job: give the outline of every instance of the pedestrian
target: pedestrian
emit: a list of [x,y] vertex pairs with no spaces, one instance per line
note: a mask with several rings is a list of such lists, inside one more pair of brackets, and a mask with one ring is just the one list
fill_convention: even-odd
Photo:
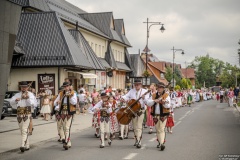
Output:
[[83,90],[80,90],[80,92],[77,97],[78,97],[78,100],[80,109],[80,113],[84,113],[85,111],[84,112],[84,108],[86,101],[86,96],[83,92]]
[[229,107],[233,107],[233,105],[234,93],[231,87],[230,89],[227,96],[229,101],[228,102]]
[[221,89],[220,94],[220,103],[223,103],[224,95],[224,89]]
[[48,95],[45,95],[43,98],[43,105],[42,105],[40,113],[43,114],[44,118],[42,119],[48,121],[49,119],[49,117],[51,113],[50,99]]
[[172,128],[174,125],[174,115],[173,110],[174,110],[172,106],[170,108],[170,113],[167,119],[166,127],[168,132],[172,134],[173,132],[172,133]]
[[189,106],[190,107],[191,107],[192,99],[192,94],[191,96],[190,91],[188,91],[187,94],[187,103]]
[[[137,100],[141,97],[144,98],[139,100],[139,102],[141,106],[141,110],[138,112],[143,113],[144,113],[146,109],[145,102],[142,100],[146,97],[144,96],[149,97],[149,95],[145,95],[147,91],[147,90],[142,88],[142,83],[140,79],[135,79],[134,82],[134,88],[129,91],[126,95],[122,96],[121,102],[126,102],[133,99],[136,100]],[[142,114],[139,116],[134,117],[132,121],[133,123],[134,133],[135,137],[135,141],[134,146],[138,147],[136,148],[141,148],[142,131],[143,125],[144,114]]]
[[110,132],[113,140],[114,138],[115,140],[115,133],[119,131],[118,122],[116,115],[115,109],[116,111],[118,108],[116,101],[117,100],[114,100],[113,96],[111,96],[110,95],[109,100],[110,108],[111,106],[113,112],[110,114]]
[[110,127],[109,123],[110,119],[110,114],[112,113],[112,109],[109,102],[109,98],[107,94],[105,93],[101,93],[101,96],[102,100],[95,105],[92,110],[95,112],[101,111],[100,112],[100,128],[101,136],[100,140],[101,140],[100,148],[104,148],[105,146],[105,134],[106,132],[107,136],[109,146],[111,146],[112,141],[110,137]]
[[239,102],[238,101],[239,89],[239,87],[235,87],[234,91],[234,95],[235,103]]
[[166,95],[165,87],[164,83],[161,82],[157,84],[157,93],[155,99],[150,98],[147,100],[146,101],[147,105],[152,106],[153,106],[153,118],[155,125],[157,133],[157,137],[158,143],[157,148],[160,148],[162,152],[165,148],[165,143],[164,145],[165,139],[165,132],[164,130],[166,126],[167,120],[168,115],[169,117],[170,111],[170,106],[171,102],[170,97],[167,93]]
[[92,94],[91,92],[91,96],[92,100],[94,97],[98,97],[99,94],[96,90],[96,88],[94,88]]
[[[65,138],[63,128],[63,123],[61,119],[60,112],[59,114],[60,106],[57,104],[56,106],[54,105],[53,113],[55,116],[57,124],[57,128],[58,134],[59,137],[58,142],[62,142],[63,144],[65,142]],[[58,94],[64,90],[64,87],[60,87],[58,91]],[[56,95],[53,100],[53,102],[55,101],[58,96],[59,95]]]
[[95,137],[98,138],[100,137],[99,133],[100,125],[100,111],[96,112],[95,112],[92,110],[95,105],[99,102],[99,98],[98,97],[94,97],[93,99],[92,106],[88,108],[89,112],[93,114],[92,123],[92,127],[95,128]]
[[[153,118],[151,114],[152,114],[152,108],[151,106],[147,106],[147,111],[146,109],[147,115],[147,125],[149,128],[149,132],[147,133],[152,134],[154,125]],[[150,85],[150,88],[151,92],[149,94],[149,99],[151,96],[154,100],[155,99],[157,91],[156,88],[156,83],[155,85],[154,83]]]
[[25,81],[21,82],[20,83],[21,92],[16,94],[11,98],[10,102],[11,106],[12,106],[17,109],[17,119],[21,134],[21,145],[20,149],[22,153],[23,152],[26,151],[30,149],[29,139],[28,134],[29,136],[29,128],[31,116],[31,108],[34,106],[36,106],[36,99],[32,92],[27,91],[29,86],[28,87],[28,83]]
[[73,117],[76,112],[77,99],[76,92],[75,94],[73,90],[70,90],[70,85],[68,82],[64,82],[62,86],[64,87],[64,91],[61,91],[58,96],[54,102],[54,105],[60,105],[59,108],[60,106],[59,114],[60,112],[61,121],[63,124],[64,131],[65,141],[63,144],[63,148],[66,150],[68,150],[71,146],[70,134]]

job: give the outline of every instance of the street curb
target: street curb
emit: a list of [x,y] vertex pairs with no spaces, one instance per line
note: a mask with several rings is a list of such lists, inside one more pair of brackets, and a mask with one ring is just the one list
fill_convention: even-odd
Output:
[[237,110],[240,114],[240,108],[235,102],[233,105]]
[[[30,150],[31,150],[41,145],[42,144],[46,143],[47,142],[54,141],[59,137],[57,136],[52,138],[51,138],[37,142],[30,145]],[[13,149],[0,153],[0,156],[7,154],[14,153],[14,152],[18,152],[20,150],[19,148],[21,147]],[[71,133],[71,135],[74,135],[81,132],[86,130],[90,128],[91,128],[93,127],[89,127],[79,130],[74,131],[76,132]]]

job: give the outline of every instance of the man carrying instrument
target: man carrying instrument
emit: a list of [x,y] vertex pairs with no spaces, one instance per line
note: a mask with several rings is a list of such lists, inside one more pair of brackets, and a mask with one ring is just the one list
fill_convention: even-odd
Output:
[[[140,99],[139,102],[141,105],[141,110],[136,114],[138,115],[134,117],[132,121],[133,122],[133,126],[135,138],[135,142],[134,146],[138,147],[136,148],[141,148],[142,130],[143,124],[144,114],[141,114],[145,112],[146,108],[145,104],[143,100],[144,99]],[[135,79],[134,82],[134,88],[129,91],[126,95],[122,96],[122,100],[123,102],[127,102],[133,99],[135,100],[139,99],[140,97],[144,98],[147,91],[147,90],[142,88],[142,84],[140,79]]]
[[109,96],[104,92],[102,93],[101,94],[101,98],[102,100],[97,103],[92,109],[93,112],[98,112],[100,109],[100,127],[101,139],[100,137],[101,143],[100,148],[104,148],[105,146],[105,140],[104,133],[106,133],[108,138],[108,143],[110,147],[112,140],[110,138],[110,122],[109,124],[110,119],[110,115],[112,112],[112,108],[110,106],[109,100]]
[[24,82],[20,82],[21,92],[16,94],[11,98],[10,103],[14,108],[17,108],[17,116],[18,124],[20,129],[22,141],[21,147],[20,148],[21,152],[23,152],[27,150],[29,150],[30,144],[29,146],[29,141],[28,137],[29,133],[29,129],[31,114],[31,108],[35,106],[36,106],[36,99],[33,93],[27,91],[29,86],[27,82],[23,81]]
[[152,111],[153,121],[154,121],[157,133],[158,144],[159,143],[156,148],[160,148],[162,152],[165,148],[164,142],[165,138],[165,128],[167,120],[167,116],[169,116],[170,112],[170,98],[169,94],[165,92],[165,85],[161,82],[157,84],[157,91],[156,96],[155,98],[151,97],[149,99],[145,100],[148,106],[153,106]]
[[64,87],[64,91],[61,91],[58,96],[54,102],[55,107],[56,106],[59,105],[60,109],[59,112],[59,116],[58,114],[57,119],[60,119],[63,125],[65,138],[65,142],[63,142],[63,147],[66,151],[67,150],[72,147],[71,146],[70,135],[70,131],[73,119],[73,116],[76,112],[77,97],[73,90],[70,90],[70,83],[68,82],[64,82],[62,86]]

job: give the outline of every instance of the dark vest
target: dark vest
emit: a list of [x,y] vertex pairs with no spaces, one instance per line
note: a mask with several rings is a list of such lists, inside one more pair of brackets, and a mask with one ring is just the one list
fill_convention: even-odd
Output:
[[[155,116],[155,111],[156,107],[161,107],[160,108],[160,117],[168,116],[170,113],[170,109],[166,108],[164,108],[162,104],[160,104],[157,106],[157,103],[154,103],[153,108],[152,106],[153,111],[152,112],[152,116]],[[159,94],[157,91],[155,99],[157,99],[162,96],[165,92],[164,90],[162,94]]]
[[[69,115],[72,115],[76,113],[76,105],[72,105],[70,102],[70,98],[71,98],[72,95],[73,97],[74,91],[71,91],[71,95],[71,96],[69,96],[67,96],[67,110]],[[63,96],[65,95],[65,91],[59,93],[60,95],[60,99],[62,99],[59,113],[61,113],[61,112],[64,108],[63,101],[64,103],[64,99]]]

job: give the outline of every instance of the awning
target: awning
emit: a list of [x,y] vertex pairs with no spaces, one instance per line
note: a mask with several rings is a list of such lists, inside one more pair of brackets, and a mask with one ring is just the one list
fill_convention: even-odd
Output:
[[82,75],[83,78],[86,79],[88,78],[89,79],[95,78],[94,79],[98,77],[96,74],[90,73],[81,72],[69,70],[65,70],[68,72],[76,73]]

